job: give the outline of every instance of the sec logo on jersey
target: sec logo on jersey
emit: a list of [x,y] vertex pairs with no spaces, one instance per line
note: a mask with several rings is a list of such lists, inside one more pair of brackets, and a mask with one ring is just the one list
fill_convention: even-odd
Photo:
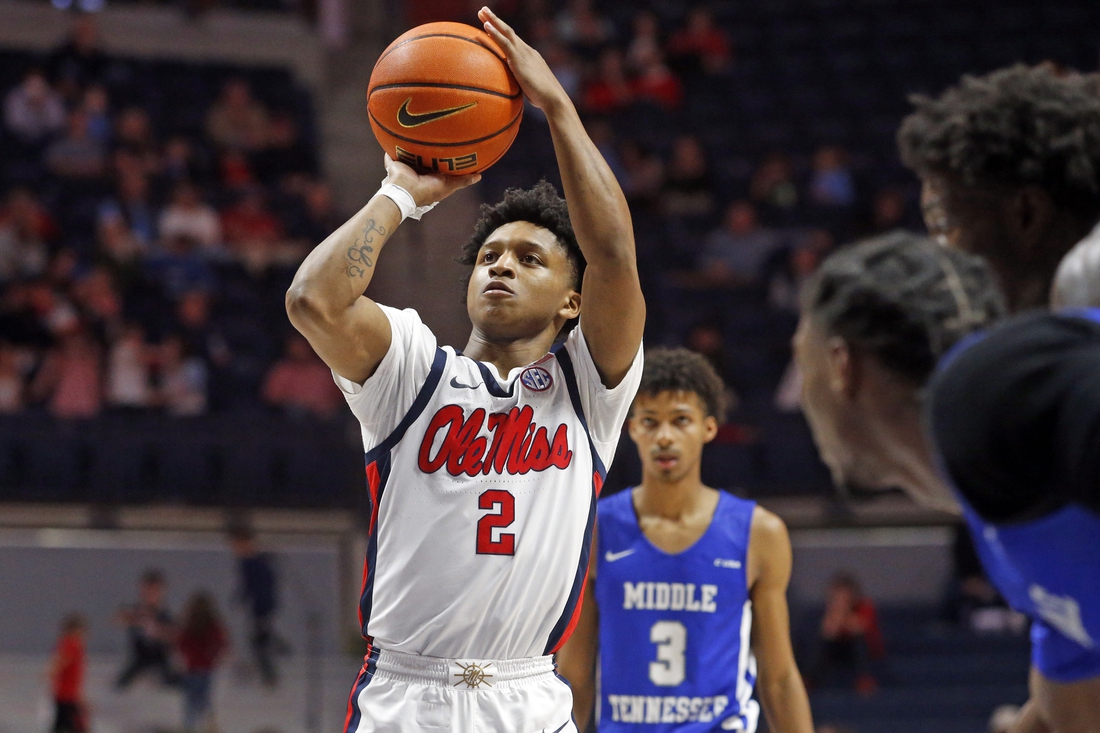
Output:
[[553,379],[549,372],[541,367],[533,366],[525,370],[521,375],[520,379],[522,384],[529,389],[538,392],[542,392],[547,390],[553,385]]

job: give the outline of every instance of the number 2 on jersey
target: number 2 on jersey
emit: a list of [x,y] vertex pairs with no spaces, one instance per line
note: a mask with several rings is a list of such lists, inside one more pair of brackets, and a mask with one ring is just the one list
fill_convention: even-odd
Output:
[[499,539],[493,540],[493,530],[510,526],[515,520],[515,500],[512,494],[505,490],[487,490],[478,497],[478,508],[484,510],[494,510],[484,516],[477,522],[477,554],[502,555],[514,555],[515,537],[513,533],[499,533]]
[[685,626],[680,621],[658,621],[651,627],[650,640],[657,645],[657,660],[649,663],[649,678],[654,685],[668,687],[680,685],[686,677],[686,640],[687,632]]

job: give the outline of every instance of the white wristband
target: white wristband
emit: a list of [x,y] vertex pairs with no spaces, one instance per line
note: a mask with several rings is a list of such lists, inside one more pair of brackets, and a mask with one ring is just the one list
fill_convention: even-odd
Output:
[[381,195],[387,197],[397,205],[402,215],[402,221],[407,218],[412,218],[419,221],[422,216],[436,206],[438,202],[418,207],[410,193],[399,185],[392,183],[385,179],[375,196]]

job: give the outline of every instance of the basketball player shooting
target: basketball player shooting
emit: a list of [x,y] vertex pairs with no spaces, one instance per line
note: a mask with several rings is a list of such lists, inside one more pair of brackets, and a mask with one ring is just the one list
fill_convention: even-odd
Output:
[[[387,177],[378,195],[305,258],[287,295],[287,314],[331,369],[362,429],[371,512],[360,614],[369,652],[350,697],[345,731],[574,731],[570,688],[554,674],[553,656],[577,624],[599,489],[641,374],[645,307],[638,279],[630,217],[622,190],[583,127],[573,105],[541,57],[487,8],[478,15],[502,51],[529,101],[546,113],[568,204],[544,184],[529,191],[509,191],[503,201],[485,209],[463,256],[472,267],[466,298],[473,331],[463,352],[441,346],[414,311],[387,308],[364,295],[385,242],[401,223],[478,178],[422,174],[387,158]],[[550,351],[567,323],[580,320],[559,349]]]
[[574,685],[576,718],[582,729],[588,722],[596,695],[596,667],[599,663],[599,732],[633,731],[639,722],[660,733],[696,733],[721,730],[756,731],[761,707],[751,696],[757,680],[769,730],[779,733],[812,733],[813,727],[807,694],[792,652],[786,595],[793,555],[783,520],[754,503],[702,484],[700,470],[703,447],[716,436],[724,398],[724,383],[704,357],[683,349],[650,349],[628,426],[642,462],[642,484],[599,501],[599,527],[589,580],[589,591],[576,632],[559,654],[560,671]]

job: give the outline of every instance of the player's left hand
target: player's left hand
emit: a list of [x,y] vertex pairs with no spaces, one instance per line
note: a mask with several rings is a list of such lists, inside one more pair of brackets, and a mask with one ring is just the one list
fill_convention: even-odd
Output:
[[514,30],[497,16],[487,7],[483,7],[477,15],[483,23],[484,29],[503,50],[513,73],[526,96],[534,106],[546,112],[552,107],[569,101],[568,96],[541,55],[518,36]]

